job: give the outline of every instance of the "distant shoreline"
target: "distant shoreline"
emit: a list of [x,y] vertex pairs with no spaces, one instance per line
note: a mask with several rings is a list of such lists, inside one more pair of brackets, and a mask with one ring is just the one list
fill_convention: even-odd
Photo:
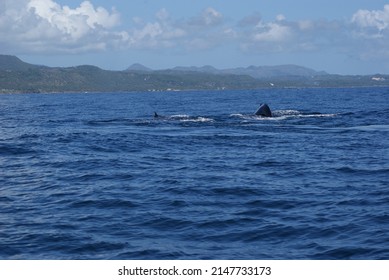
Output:
[[267,66],[252,66],[245,68],[240,68],[219,70],[210,66],[198,67],[180,67],[164,70],[142,70],[141,66],[137,65],[137,69],[129,68],[123,71],[111,71],[101,69],[95,66],[87,65],[66,68],[35,65],[26,63],[14,56],[0,55],[0,93],[74,93],[97,92],[158,92],[181,91],[212,91],[235,90],[246,90],[282,88],[341,88],[364,87],[389,87],[389,75],[378,74],[374,75],[338,75],[330,74],[295,65]]
[[157,90],[153,91],[149,90],[141,91],[143,90],[125,91],[54,91],[50,92],[40,91],[41,92],[18,91],[12,90],[8,91],[0,90],[0,94],[4,95],[11,94],[16,94],[14,95],[21,94],[53,94],[51,95],[60,94],[99,94],[104,93],[121,94],[140,93],[138,94],[151,93],[158,93],[181,92],[191,92],[195,91],[200,92],[207,92],[205,91],[214,92],[242,91],[249,90],[268,90],[291,89],[324,89],[328,88],[329,89],[366,88],[389,88],[389,85],[368,85],[364,86],[339,86],[307,87],[265,87],[253,88],[245,89],[247,88],[235,89],[193,89],[171,90]]

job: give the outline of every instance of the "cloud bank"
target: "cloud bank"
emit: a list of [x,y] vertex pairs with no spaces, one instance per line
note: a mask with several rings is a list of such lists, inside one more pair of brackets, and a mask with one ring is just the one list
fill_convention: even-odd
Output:
[[133,17],[131,26],[122,26],[120,13],[113,8],[96,7],[89,1],[85,1],[75,8],[62,6],[53,0],[2,0],[0,7],[0,52],[46,53],[77,53],[108,50],[124,50],[137,49],[144,50],[169,49],[179,52],[201,51],[226,46],[248,53],[285,52],[313,52],[323,50],[331,50],[335,52],[353,52],[349,55],[358,56],[363,59],[381,56],[389,57],[389,53],[386,49],[389,42],[389,5],[385,5],[382,10],[358,10],[346,20],[333,21],[325,20],[299,20],[289,21],[286,15],[280,15],[269,21],[263,20],[258,12],[234,21],[210,6],[192,17],[177,19],[172,17],[166,9],[162,9],[156,13],[153,20],[148,20],[138,17]]
[[72,9],[67,6],[62,6],[52,0],[3,0],[0,12],[0,42],[4,45],[27,52],[44,52],[48,51],[61,52],[77,52],[89,50],[99,50],[107,48],[106,40],[111,36],[111,29],[119,24],[120,20],[120,16],[115,10],[109,11],[101,7],[95,8],[90,1],[82,2],[79,7]]

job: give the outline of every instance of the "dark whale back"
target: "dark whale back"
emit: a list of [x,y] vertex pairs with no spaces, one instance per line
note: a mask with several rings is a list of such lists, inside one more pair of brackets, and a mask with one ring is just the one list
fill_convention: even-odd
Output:
[[266,117],[272,117],[272,114],[270,109],[268,105],[266,104],[261,104],[260,106],[255,113],[255,115]]

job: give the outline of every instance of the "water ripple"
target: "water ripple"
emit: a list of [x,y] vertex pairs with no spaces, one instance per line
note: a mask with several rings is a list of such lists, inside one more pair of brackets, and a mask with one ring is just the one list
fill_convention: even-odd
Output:
[[[388,259],[389,250],[385,244],[389,243],[388,138],[387,89],[367,88],[362,91],[355,89],[281,89],[270,91],[193,92],[177,93],[69,95],[11,95],[4,97],[0,111],[0,248],[0,258],[7,259]],[[254,105],[265,100],[272,106],[274,118],[253,117]],[[154,110],[161,116],[154,118]]]

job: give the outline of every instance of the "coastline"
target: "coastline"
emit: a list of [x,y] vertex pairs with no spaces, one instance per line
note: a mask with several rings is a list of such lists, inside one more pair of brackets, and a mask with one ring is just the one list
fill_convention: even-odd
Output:
[[112,90],[100,91],[102,90],[82,91],[73,90],[67,91],[26,91],[16,90],[0,89],[0,95],[17,94],[81,94],[86,94],[109,93],[117,94],[136,93],[141,93],[139,94],[157,92],[163,93],[170,92],[190,92],[197,91],[201,92],[209,91],[220,92],[252,90],[269,90],[292,89],[327,89],[366,88],[389,88],[389,83],[388,85],[384,85],[354,85],[342,86],[344,85],[336,86],[298,86],[270,87],[243,88],[223,89],[199,89],[193,88],[189,89],[177,89],[173,90],[169,89],[147,90],[122,90],[118,91]]
[[105,70],[92,65],[84,65],[72,67],[49,67],[26,63],[14,56],[0,55],[0,93],[16,94],[21,93],[74,93],[97,92],[158,92],[181,91],[205,91],[272,89],[303,88],[342,88],[365,87],[389,87],[389,75],[382,74],[366,75],[346,75],[330,74],[295,65],[263,66],[220,70],[212,67],[191,68],[177,67],[173,69],[144,71],[130,68],[122,71]]

